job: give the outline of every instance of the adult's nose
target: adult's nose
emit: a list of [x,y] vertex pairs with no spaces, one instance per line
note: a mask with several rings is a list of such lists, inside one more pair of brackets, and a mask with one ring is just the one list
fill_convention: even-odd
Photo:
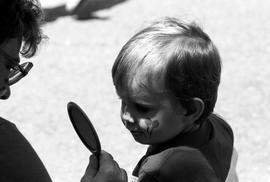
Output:
[[4,100],[9,98],[10,94],[10,87],[8,86],[4,87],[3,86],[0,90],[0,99]]

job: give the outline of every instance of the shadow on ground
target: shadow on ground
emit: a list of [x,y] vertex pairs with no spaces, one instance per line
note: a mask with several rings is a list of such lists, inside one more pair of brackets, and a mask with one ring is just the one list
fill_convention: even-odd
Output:
[[45,8],[43,9],[45,16],[44,21],[45,23],[52,22],[56,20],[60,17],[69,16],[73,16],[75,19],[80,20],[99,19],[109,19],[106,17],[99,17],[94,14],[96,11],[109,8],[123,2],[128,1],[126,0],[81,0],[81,4],[80,2],[73,10],[68,11],[65,4],[57,6],[58,7],[49,8]]

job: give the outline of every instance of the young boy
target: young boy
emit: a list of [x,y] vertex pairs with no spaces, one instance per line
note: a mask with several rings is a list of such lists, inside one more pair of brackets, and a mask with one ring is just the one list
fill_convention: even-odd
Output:
[[[140,143],[149,145],[147,152],[138,163],[133,172],[139,182],[224,182],[228,177],[233,150],[233,131],[227,123],[213,112],[217,98],[218,87],[220,82],[221,62],[218,50],[208,36],[195,24],[186,24],[174,18],[165,18],[148,26],[133,36],[123,47],[115,61],[112,70],[113,83],[122,102],[121,111],[121,119],[136,141]],[[97,176],[88,176],[93,182],[97,179],[106,182],[114,176],[124,179],[123,173],[111,156],[107,157],[107,162],[101,159],[99,172],[95,170],[96,159],[92,156],[88,171]],[[109,172],[104,172],[104,165],[111,166]],[[87,181],[87,176],[82,179]],[[234,171],[229,174],[235,175]]]
[[216,102],[221,70],[221,60],[217,49],[209,37],[195,24],[186,24],[174,18],[166,18],[145,28],[131,38],[124,46],[120,52],[112,68],[112,76],[117,93],[122,101],[121,114],[122,121],[137,142],[150,145],[145,156],[139,162],[134,170],[133,175],[139,177],[139,181],[225,181],[229,171],[233,148],[233,133],[229,125],[217,115],[212,113]]

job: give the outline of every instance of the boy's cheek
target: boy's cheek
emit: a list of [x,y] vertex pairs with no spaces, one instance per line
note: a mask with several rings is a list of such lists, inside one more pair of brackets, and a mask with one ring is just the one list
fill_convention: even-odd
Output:
[[139,126],[141,129],[142,130],[146,132],[147,132],[148,135],[151,135],[154,130],[158,129],[160,124],[158,120],[146,119],[141,119],[139,122]]
[[140,129],[146,131],[148,127],[149,128],[151,124],[152,123],[150,119],[139,119],[139,125]]

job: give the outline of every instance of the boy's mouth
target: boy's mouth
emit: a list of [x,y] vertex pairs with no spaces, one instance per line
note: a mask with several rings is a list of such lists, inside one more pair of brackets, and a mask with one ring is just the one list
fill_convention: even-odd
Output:
[[126,128],[132,133],[141,133],[144,132],[137,127],[133,127],[131,128]]
[[142,131],[136,130],[130,130],[130,132],[135,134],[138,133],[144,133]]
[[130,130],[131,134],[135,137],[137,136],[141,136],[145,134],[144,133],[143,131],[134,130]]

